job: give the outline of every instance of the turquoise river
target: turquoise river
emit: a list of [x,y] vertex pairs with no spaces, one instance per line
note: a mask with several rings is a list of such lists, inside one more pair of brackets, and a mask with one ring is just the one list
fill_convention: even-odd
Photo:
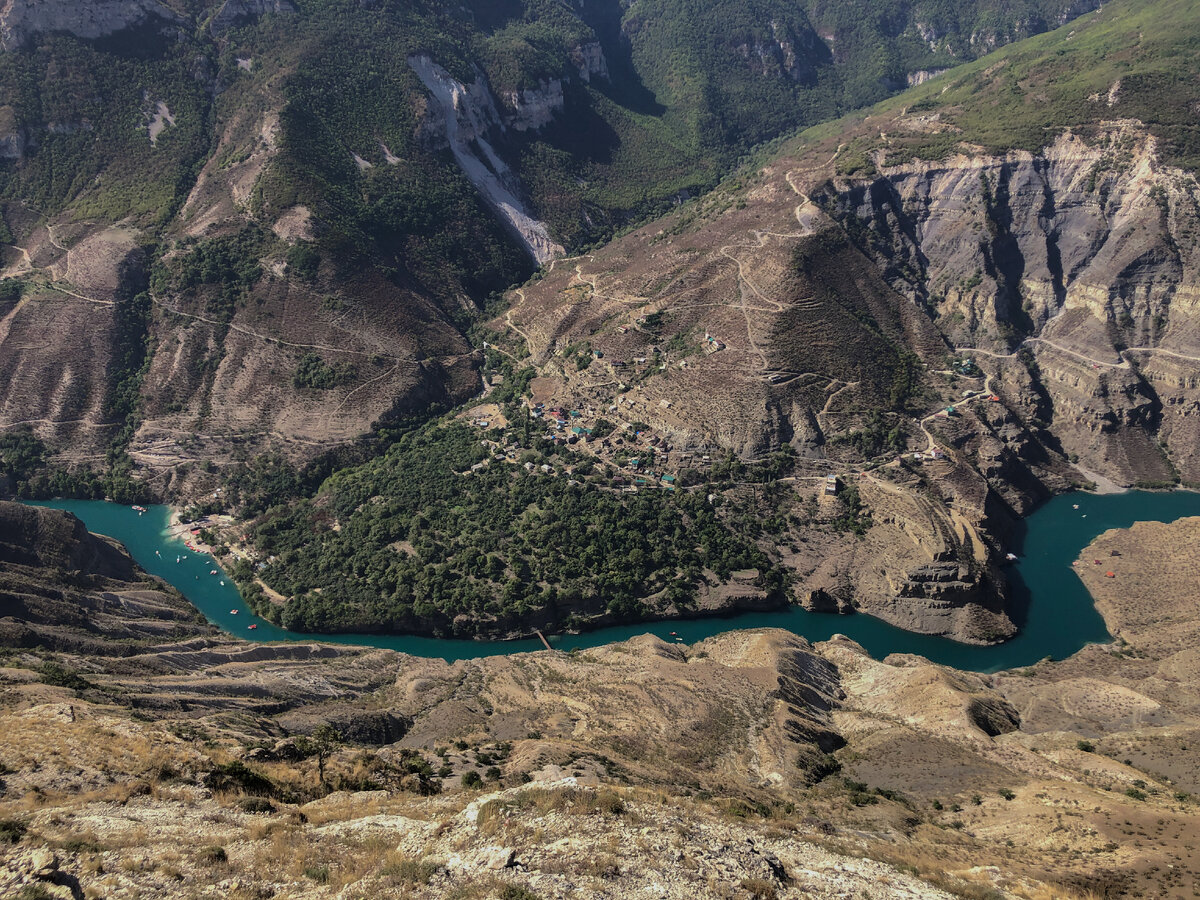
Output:
[[[670,640],[691,643],[730,629],[773,627],[786,629],[818,642],[840,632],[858,642],[877,658],[895,652],[919,654],[944,665],[984,672],[1029,665],[1047,657],[1062,659],[1090,643],[1110,640],[1104,623],[1071,565],[1083,547],[1102,531],[1146,520],[1167,521],[1200,514],[1200,493],[1177,491],[1098,495],[1078,493],[1056,497],[1025,520],[1018,562],[1006,569],[1018,607],[1021,630],[1017,637],[1001,645],[980,647],[900,630],[867,615],[812,614],[798,607],[776,612],[610,627],[576,635],[549,636],[555,649],[587,648],[649,632]],[[538,641],[479,642],[400,635],[319,635],[290,632],[250,613],[233,584],[210,557],[188,550],[182,542],[166,534],[170,510],[164,506],[151,507],[144,513],[103,501],[54,501],[36,504],[67,510],[79,517],[91,531],[118,538],[142,567],[172,584],[215,625],[235,636],[258,641],[319,641],[388,648],[410,654],[452,660],[541,649]]]

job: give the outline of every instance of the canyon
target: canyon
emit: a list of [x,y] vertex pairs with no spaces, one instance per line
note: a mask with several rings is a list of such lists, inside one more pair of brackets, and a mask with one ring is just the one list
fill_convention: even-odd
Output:
[[[55,558],[81,598],[76,621],[40,622],[37,608],[4,598],[5,635],[18,623],[44,629],[38,647],[7,643],[0,755],[7,768],[0,817],[17,839],[4,852],[0,876],[11,889],[140,890],[183,896],[214,883],[233,896],[268,888],[278,895],[330,896],[349,886],[388,895],[444,896],[448,890],[501,891],[514,884],[541,896],[712,892],[831,896],[863,888],[882,896],[958,896],[985,888],[1005,897],[1076,897],[1092,893],[1187,895],[1199,773],[1187,748],[1200,727],[1186,685],[1193,680],[1195,572],[1172,558],[1142,583],[1149,547],[1186,548],[1197,519],[1106,533],[1081,554],[1079,570],[1094,590],[1118,643],[1088,648],[1069,659],[983,677],[904,655],[875,660],[843,637],[814,645],[779,630],[730,632],[693,645],[672,645],[650,636],[576,653],[548,651],[453,663],[316,643],[254,646],[174,624],[169,590],[157,607],[101,600],[137,584],[127,557],[83,532],[68,514],[3,505],[0,522],[33,514],[38,529],[3,530],[5,559]],[[1142,630],[1142,598],[1162,590],[1180,598],[1169,640],[1158,627]],[[309,741],[320,723],[333,723],[341,737],[318,774]],[[1120,584],[1092,576],[1091,556],[1114,551]],[[80,630],[107,634],[106,645],[77,643]],[[482,787],[459,786],[467,772],[487,775]],[[141,862],[133,868],[114,864],[133,851]],[[1139,831],[1154,835],[1152,846],[1131,843]]]

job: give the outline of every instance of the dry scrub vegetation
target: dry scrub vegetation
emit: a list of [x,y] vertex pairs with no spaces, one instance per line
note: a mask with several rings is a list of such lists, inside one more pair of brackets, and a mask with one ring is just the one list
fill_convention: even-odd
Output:
[[[1200,779],[1194,749],[1200,738],[1192,644],[1161,646],[1143,637],[1161,633],[1145,617],[1168,616],[1172,637],[1188,639],[1196,584],[1152,582],[1180,602],[1154,608],[1137,589],[1135,558],[1156,545],[1191,546],[1194,521],[1100,538],[1124,584],[1102,597],[1102,609],[1124,633],[1124,643],[1090,647],[1068,660],[990,675],[956,671],[903,655],[877,661],[842,637],[815,646],[778,630],[728,632],[690,646],[645,636],[579,653],[545,652],[449,663],[379,651],[294,644],[247,646],[200,637],[163,646],[129,645],[125,655],[7,651],[0,672],[0,897],[445,898],[785,898],[805,896],[1015,898],[1192,897],[1200,859]],[[1165,571],[1189,576],[1182,557]]]
[[[798,753],[795,715],[818,716],[817,694],[798,706],[797,688],[778,676],[818,662],[781,664],[800,646],[767,633],[714,638],[688,662],[678,649],[644,639],[572,658],[568,654],[431,670],[399,677],[400,694],[420,688],[438,696],[401,742],[373,747],[335,739],[324,751],[324,778],[314,735],[255,740],[245,713],[150,718],[32,679],[20,665],[1,668],[0,752],[5,784],[0,800],[0,891],[4,896],[448,898],[723,897],[733,899],[825,896],[1065,899],[1134,895],[1171,870],[1154,861],[1191,843],[1196,805],[1143,773],[1141,797],[1086,786],[1107,763],[1114,779],[1134,769],[1072,739],[1011,733],[1001,742],[977,730],[967,711],[975,677],[924,666],[894,667],[871,660],[845,641],[824,648],[849,690],[834,718],[850,742],[832,754]],[[573,725],[542,712],[542,730],[531,730],[519,711],[534,698],[515,688],[527,676],[551,708],[569,703],[577,718]],[[603,696],[604,679],[654,686],[638,723],[618,716],[626,701]],[[723,679],[725,714],[688,702],[707,675]],[[898,776],[894,766],[949,770],[941,783]],[[776,684],[783,700],[764,703],[736,679],[746,676],[760,690]],[[691,735],[687,769],[669,751],[681,732]],[[675,669],[692,681],[691,694],[672,688]],[[947,743],[919,738],[922,717]],[[470,716],[462,707],[467,697],[492,711]],[[904,754],[910,736],[927,758]],[[368,705],[399,702],[389,689]],[[1161,896],[1186,896],[1182,879]],[[729,727],[704,731],[715,716]]]

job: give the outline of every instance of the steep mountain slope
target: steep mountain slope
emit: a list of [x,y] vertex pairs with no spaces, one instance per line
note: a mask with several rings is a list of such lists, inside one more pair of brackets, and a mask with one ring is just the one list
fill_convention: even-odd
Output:
[[831,49],[852,106],[883,98],[885,91],[921,83],[959,62],[975,59],[1002,46],[1047,31],[1096,8],[1100,5],[1086,0],[1061,0],[1055,3],[1017,2],[1000,5],[975,2],[953,3],[919,0],[853,0],[849,2],[810,0],[804,5],[810,20]]
[[[1142,84],[1167,65],[1197,69],[1191,5],[1134,3],[1117,6],[919,89],[862,117],[813,130],[787,154],[741,176],[707,197],[584,257],[557,261],[542,279],[514,293],[511,307],[492,327],[529,351],[537,373],[533,400],[596,413],[639,434],[624,449],[589,440],[587,450],[620,467],[655,450],[667,471],[699,470],[701,481],[738,492],[729,469],[716,466],[716,447],[754,458],[789,444],[798,459],[788,474],[795,493],[770,499],[759,491],[745,500],[772,524],[761,545],[791,570],[798,597],[818,608],[858,607],[905,627],[988,641],[1012,632],[1004,617],[1003,578],[994,568],[1014,519],[1051,491],[1092,480],[1155,485],[1195,481],[1196,244],[1199,187],[1184,162],[1196,128],[1151,114],[1145,123],[1125,116],[1147,109],[1148,98],[1135,92],[1124,102],[1105,65],[1087,71],[1092,59],[1140,40],[1142,51],[1121,63],[1122,81]],[[845,510],[866,503],[865,540],[821,536],[822,524],[847,521],[822,486],[830,472],[856,488]],[[1055,128],[1039,131],[1044,104],[1077,110]],[[1085,74],[1065,83],[1051,79],[1077,56]],[[1045,143],[1021,149],[1038,132]]]
[[[979,346],[1006,377],[1027,378],[1013,369],[1017,349],[1032,352],[1030,382],[1041,395],[1028,416],[1046,423],[1052,439],[1090,470],[1122,483],[1196,481],[1190,375],[1200,358],[1195,342],[1197,281],[1196,231],[1200,217],[1195,171],[1200,130],[1182,111],[1200,100],[1194,83],[1163,92],[1166,81],[1200,64],[1190,6],[1141,3],[1109,10],[1058,39],[1039,38],[975,70],[936,89],[917,93],[899,114],[894,110],[859,133],[858,153],[873,143],[880,177],[830,183],[818,199],[876,259],[892,285],[930,310],[950,343]],[[1131,46],[1138,50],[1123,60],[1117,49]]]
[[[886,94],[907,78],[893,75],[972,56],[970,46],[930,39],[863,88],[863,54],[838,61],[801,7],[772,0],[562,4],[545,2],[467,3],[451,9],[428,3],[295,0],[14,2],[0,10],[0,193],[7,250],[0,324],[4,377],[0,424],[28,423],[67,464],[104,469],[103,492],[115,496],[200,492],[212,486],[201,474],[178,471],[177,464],[278,450],[296,461],[347,445],[379,418],[459,402],[474,392],[478,363],[462,333],[488,297],[562,250],[607,237],[625,222],[710,186],[755,144]],[[1022,35],[1066,13],[1057,0],[1035,3],[1015,12],[989,0],[954,14],[918,4],[904,13],[917,26],[954,36],[990,15],[980,46]]]
[[[246,60],[250,75],[220,96],[228,127],[181,209],[140,294],[137,261],[148,252],[114,227],[67,246],[74,231],[50,224],[27,262],[108,286],[110,300],[82,293],[93,316],[113,310],[119,365],[45,352],[32,327],[59,308],[10,293],[16,365],[46,365],[54,414],[75,407],[78,432],[116,431],[110,478],[86,489],[131,497],[130,458],[160,472],[162,490],[176,495],[217,486],[213,474],[179,465],[197,457],[246,460],[216,503],[257,520],[222,537],[256,552],[261,569],[236,573],[262,613],[298,629],[353,628],[499,634],[798,601],[819,609],[862,609],[908,628],[988,643],[1014,633],[1001,564],[1017,517],[1051,492],[1093,479],[1157,484],[1194,476],[1191,294],[1197,186],[1183,163],[1195,126],[1160,115],[1140,124],[1122,117],[1146,109],[1145,94],[1106,83],[1114,65],[1136,86],[1173,65],[1196,66],[1188,4],[1129,1],[967,67],[978,96],[953,72],[863,116],[808,131],[786,154],[593,253],[554,260],[482,330],[486,353],[473,354],[449,312],[470,310],[469,255],[511,246],[497,221],[469,216],[487,207],[457,168],[470,156],[502,190],[512,190],[497,119],[520,132],[490,83],[434,52],[378,61],[404,83],[452,81],[441,120],[407,112],[447,136],[451,109],[461,147],[423,157],[393,134],[327,86],[364,73],[321,49],[286,72]],[[471,395],[482,364],[490,404],[428,427],[404,420],[296,475],[281,458],[249,460],[262,446],[286,447],[296,460],[351,441],[366,420]],[[468,241],[457,257],[436,250],[447,221],[393,193],[411,158],[460,179],[444,205],[497,238]],[[296,54],[285,15],[252,32],[258,51]],[[1067,81],[1053,77],[1074,58],[1087,67],[1137,38],[1140,51]],[[101,236],[128,260],[115,274],[92,261]],[[344,152],[367,134],[378,135],[382,162]],[[412,239],[400,247],[375,226],[395,214]],[[284,105],[265,114],[248,99],[277,89]],[[1042,108],[1077,110],[1046,132]],[[357,18],[318,21],[355,34]],[[13,378],[9,391],[29,391],[29,377]],[[627,518],[639,525],[595,539]]]
[[210,635],[212,630],[192,606],[167,585],[142,573],[121,546],[113,540],[88,533],[82,523],[70,514],[0,501],[0,643],[10,648],[36,648],[63,652],[120,656],[160,642]]

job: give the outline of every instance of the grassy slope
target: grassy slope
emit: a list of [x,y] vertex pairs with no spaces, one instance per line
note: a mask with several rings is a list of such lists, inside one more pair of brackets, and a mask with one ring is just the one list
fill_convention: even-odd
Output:
[[[84,43],[62,35],[46,38],[30,51],[0,54],[0,95],[7,103],[0,111],[12,128],[24,131],[31,145],[22,164],[5,161],[0,167],[0,200],[18,200],[51,213],[74,203],[78,218],[116,221],[129,217],[142,226],[162,225],[172,216],[209,147],[208,101],[202,84],[193,77],[192,65],[205,54],[199,45],[189,42],[172,48],[136,32],[105,42]],[[158,102],[165,102],[179,125],[164,129],[153,146],[146,128]]]
[[[884,103],[877,113],[907,106],[910,112],[928,111],[963,130],[959,138],[981,145],[989,151],[1038,150],[1067,128],[1086,133],[1101,121],[1122,118],[1140,118],[1159,139],[1163,161],[1193,170],[1200,166],[1200,128],[1194,112],[1200,99],[1200,23],[1194,3],[1184,0],[1131,0],[1107,5],[1102,11],[998,52]],[[889,154],[889,162],[909,154],[935,158],[950,152],[956,142],[952,136],[898,138],[899,146]],[[1114,84],[1121,81],[1116,102],[1111,107],[1105,99]]]
[[809,17],[822,35],[830,38],[843,83],[844,101],[847,107],[859,107],[884,98],[889,91],[904,85],[909,74],[923,70],[944,68],[977,58],[993,49],[1050,29],[1079,5],[1068,0],[1009,0],[999,3],[986,0],[808,0],[804,5]]
[[[144,226],[162,225],[180,204],[203,157],[212,151],[211,120],[229,100],[208,101],[205,82],[232,89],[241,102],[262,102],[252,88],[282,78],[285,96],[303,116],[291,120],[290,161],[267,187],[282,201],[296,194],[323,194],[325,210],[354,245],[376,226],[393,238],[458,235],[481,211],[453,164],[422,147],[416,138],[424,93],[405,62],[410,53],[428,52],[465,82],[482,70],[497,91],[535,87],[544,79],[571,75],[571,48],[596,39],[604,46],[613,78],[569,88],[567,107],[554,125],[540,133],[513,137],[506,148],[540,212],[570,245],[605,237],[626,218],[659,208],[680,192],[709,187],[743,154],[760,142],[884,96],[912,70],[950,64],[975,52],[963,34],[977,30],[1003,42],[1061,14],[1062,0],[1025,0],[1017,10],[993,0],[977,0],[967,10],[927,1],[861,0],[849,11],[812,1],[807,12],[777,0],[661,0],[627,9],[613,2],[574,7],[542,0],[510,0],[446,10],[429,3],[385,4],[366,10],[350,0],[301,0],[297,16],[274,16],[233,31],[217,44],[203,30],[177,40],[142,30],[91,43],[58,36],[0,58],[0,84],[10,107],[0,109],[0,121],[25,130],[36,145],[21,164],[0,163],[0,197],[23,200],[52,214],[71,205],[81,219],[119,220],[131,215]],[[503,236],[477,233],[474,242],[493,249],[459,261],[460,273],[482,268],[488,273],[469,288],[486,290],[514,272],[496,246]],[[350,163],[351,152],[381,165],[380,142],[405,161],[397,170],[363,179]],[[167,103],[178,122],[152,148],[144,126],[159,99]],[[452,242],[435,238],[407,252],[430,259],[453,254]],[[397,223],[396,209],[415,207],[448,221],[444,230],[422,217]],[[916,35],[917,22],[946,36],[932,48]],[[835,36],[836,56],[818,39],[810,19]],[[237,58],[255,58],[252,76],[237,68]]]
[[[606,237],[625,216],[662,208],[680,192],[706,189],[751,148],[794,129],[885,98],[903,84],[909,72],[955,65],[987,49],[988,40],[1000,44],[1043,30],[1063,13],[1064,0],[1025,0],[1017,5],[981,0],[965,5],[897,0],[862,0],[850,5],[812,2],[802,8],[761,0],[751,3],[718,0],[658,0],[629,8],[616,23],[604,5],[583,13],[605,48],[614,77],[609,85],[599,81],[573,95],[557,123],[519,144],[517,168],[541,213],[571,245]],[[918,25],[930,27],[942,37],[931,46],[918,35]],[[834,36],[832,54],[816,32]]]

